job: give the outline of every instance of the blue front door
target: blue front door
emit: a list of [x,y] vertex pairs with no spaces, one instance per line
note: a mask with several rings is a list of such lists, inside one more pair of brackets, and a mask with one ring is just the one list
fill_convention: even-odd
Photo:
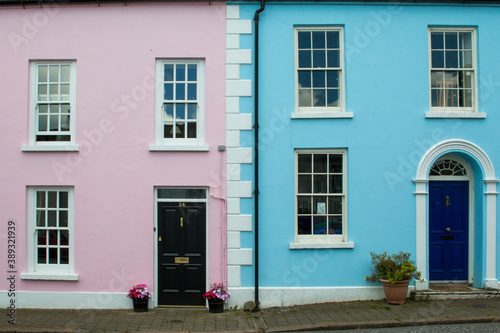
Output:
[[468,219],[469,201],[468,195],[469,187],[468,181],[455,181],[451,182],[443,181],[431,181],[429,184],[429,279],[432,281],[468,281],[468,229],[469,223]]

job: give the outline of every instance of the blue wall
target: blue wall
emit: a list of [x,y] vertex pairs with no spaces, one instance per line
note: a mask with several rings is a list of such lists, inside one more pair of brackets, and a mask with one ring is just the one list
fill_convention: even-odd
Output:
[[[468,140],[479,146],[488,154],[497,170],[500,166],[499,143],[500,68],[498,62],[500,51],[499,7],[412,5],[393,6],[381,5],[304,4],[298,5],[268,4],[260,17],[260,216],[260,283],[262,287],[323,286],[356,286],[371,285],[364,280],[370,269],[370,251],[384,252],[408,251],[415,254],[416,242],[414,179],[418,163],[426,150],[436,143],[451,138]],[[291,250],[288,245],[294,242],[294,148],[347,148],[348,191],[347,197],[348,241],[354,242],[354,249]],[[291,119],[290,115],[295,112],[294,64],[294,26],[331,25],[344,27],[345,80],[346,111],[354,114],[353,119]],[[428,27],[437,25],[477,27],[477,57],[479,84],[479,111],[487,113],[486,119],[426,119],[425,114],[429,109]],[[476,257],[484,258],[485,254],[480,252],[484,229],[481,223],[484,213],[482,197],[484,192],[476,191]],[[253,267],[243,267],[242,272],[242,286],[253,286]],[[240,4],[241,19],[252,19],[257,6]],[[254,112],[251,98],[242,98],[241,112]],[[241,48],[252,48],[253,36],[242,36]],[[242,235],[242,247],[253,247],[253,235]],[[242,66],[242,79],[253,78],[252,66]],[[242,213],[252,213],[252,200],[242,200]],[[482,188],[481,168],[475,167],[475,182]],[[251,179],[253,170],[243,169],[242,178]]]

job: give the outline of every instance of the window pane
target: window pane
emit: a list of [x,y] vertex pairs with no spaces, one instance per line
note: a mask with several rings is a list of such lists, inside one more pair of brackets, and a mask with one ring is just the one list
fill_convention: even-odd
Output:
[[311,179],[312,179],[310,175],[299,175],[298,178],[298,193],[311,193],[312,191],[312,183]]
[[55,101],[59,100],[59,85],[57,84],[50,84],[49,87],[49,100],[51,101]]
[[37,226],[40,227],[44,227],[45,225],[45,210],[38,210],[36,211],[37,219]]
[[187,99],[190,100],[196,100],[197,98],[197,84],[193,83],[195,84],[190,83],[189,85],[188,83],[188,92]]
[[331,214],[342,214],[342,197],[338,196],[332,196],[328,198],[328,213]]
[[193,64],[189,64],[191,65],[188,65],[188,81],[196,81],[197,79],[197,65]]
[[301,49],[310,49],[311,47],[311,34],[309,31],[305,32],[306,31],[300,31],[302,32],[298,32],[298,48]]
[[69,92],[70,94],[70,85],[68,84],[61,84],[61,100],[64,101],[69,101],[70,97]]
[[164,120],[172,120],[174,117],[174,105],[172,104],[165,104],[164,107]]
[[339,32],[337,31],[328,31],[327,34],[327,48],[338,48],[340,47],[339,36]]
[[444,43],[443,36],[443,32],[432,32],[431,35],[431,48],[434,49],[444,49]]
[[188,109],[188,118],[186,119],[197,119],[197,105],[195,104],[189,104],[187,105]]
[[203,189],[159,189],[158,192],[158,197],[166,199],[167,198],[181,199],[196,198],[206,198],[206,191]]
[[47,131],[47,116],[45,115],[40,115],[38,118],[38,130],[41,131]]
[[52,65],[50,66],[49,67],[49,82],[58,82],[59,80],[59,66],[57,65]]
[[431,74],[431,87],[438,87],[442,88],[443,87],[444,79],[444,72],[442,71],[432,71]]
[[37,240],[37,245],[47,245],[47,241],[46,230],[39,230],[37,231],[38,235]]
[[68,211],[59,211],[59,227],[68,227]]
[[471,32],[461,32],[459,33],[460,43],[460,49],[472,50],[472,36]]
[[329,216],[329,234],[342,234],[342,217],[340,216]]
[[312,105],[311,100],[311,90],[309,89],[299,89],[299,106],[302,107],[307,107]]
[[327,193],[327,176],[325,175],[314,175],[314,193]]
[[340,67],[340,52],[337,50],[328,50],[327,52],[328,62],[328,66],[329,68],[336,67]]
[[61,248],[60,251],[60,264],[69,264],[69,249],[67,248]]
[[172,64],[165,64],[164,67],[164,81],[173,81],[174,67],[174,65]]
[[169,83],[165,83],[167,84],[164,84],[164,100],[173,100],[173,84]]
[[444,101],[443,100],[443,90],[432,89],[431,94],[431,100],[432,106],[437,106],[435,107],[443,106]]
[[48,191],[48,207],[51,208],[56,208],[57,206],[57,192],[55,191]]
[[458,45],[457,34],[456,32],[446,32],[445,35],[445,47],[447,50],[454,49],[458,49]]
[[185,132],[185,123],[181,122],[182,123],[176,123],[175,128],[176,128],[175,131],[176,131],[175,136],[177,138],[184,138],[186,137]]
[[69,131],[70,129],[70,116],[68,115],[61,115],[60,120],[61,120],[60,129],[62,131]]
[[56,230],[49,230],[49,245],[58,245],[58,231]]
[[51,227],[56,227],[57,225],[57,211],[53,210],[51,210],[47,212],[48,218],[48,226]]
[[173,125],[169,124],[165,125],[164,126],[164,138],[173,138]]
[[176,94],[175,96],[176,100],[184,100],[185,98],[185,84],[183,83],[181,84],[177,83],[175,88],[176,90]]
[[324,50],[314,50],[313,53],[313,67],[316,68],[324,68],[326,67],[326,63],[325,52]]
[[41,101],[47,101],[47,92],[48,94],[47,85],[45,84],[39,84],[38,87],[38,100]]
[[307,50],[303,51],[299,51],[299,68],[308,68],[312,67],[311,51]]
[[298,80],[299,88],[306,88],[311,87],[311,71],[299,71],[298,74]]
[[185,104],[176,104],[175,111],[175,119],[180,119],[184,120],[185,118]]
[[187,125],[188,126],[187,131],[187,137],[190,138],[196,138],[197,136],[197,126],[196,122],[188,122]]
[[323,196],[315,196],[313,199],[313,214],[327,215],[327,197]]
[[64,113],[70,113],[70,104],[62,104],[60,105],[61,111],[59,112]]
[[313,87],[325,87],[325,72],[323,71],[314,71],[312,72],[313,76]]
[[70,82],[70,66],[68,65],[62,65],[61,68],[61,82]]
[[316,216],[313,218],[314,230],[314,234],[327,234],[327,225],[326,216]]
[[456,71],[446,71],[448,72],[444,72],[445,76],[445,88],[457,88],[458,86],[458,72]]
[[51,115],[49,119],[50,119],[50,125],[49,130],[52,131],[58,131],[59,129],[59,116],[57,115]]
[[456,51],[446,51],[446,68],[458,68],[458,52]]
[[47,257],[46,248],[38,248],[37,251],[37,263],[40,264],[46,264],[47,262]]
[[69,245],[69,234],[68,230],[61,230],[60,233],[60,245],[65,245],[65,246]]
[[37,198],[37,202],[36,207],[40,208],[44,208],[46,203],[45,200],[46,196],[46,192],[44,191],[38,191],[36,192]]
[[459,75],[459,87],[464,88],[471,88],[472,86],[472,81],[471,83],[472,76],[472,72],[468,71],[462,71],[458,73]]
[[342,193],[343,191],[343,185],[342,187],[343,181],[343,176],[341,175],[330,175],[329,178],[329,193]]
[[317,107],[326,106],[326,101],[325,90],[323,89],[314,89],[313,92],[313,96],[314,100],[313,102],[313,106],[319,106]]
[[298,214],[311,214],[312,210],[311,209],[311,197],[309,196],[298,196],[297,201],[297,210]]
[[297,233],[300,235],[308,234],[310,235],[312,233],[311,218],[310,216],[299,216],[298,219],[298,228]]
[[325,32],[323,31],[313,31],[312,34],[312,41],[313,47],[314,49],[325,48]]
[[328,89],[327,92],[327,106],[331,107],[335,107],[339,106],[339,89]]
[[326,72],[327,76],[327,87],[339,87],[339,71],[334,71],[330,70]]
[[465,90],[464,93],[464,107],[472,107],[472,90]]
[[176,67],[176,75],[175,80],[178,81],[185,81],[185,65],[183,64],[177,64]]
[[462,68],[472,68],[473,66],[472,51],[464,51],[463,53]]
[[49,248],[49,264],[57,264],[58,262],[57,254],[58,250],[57,248]]
[[432,68],[444,68],[444,52],[442,51],[432,51]]
[[38,82],[47,82],[48,80],[48,66],[44,65],[40,65],[39,67],[38,65]]
[[329,157],[329,172],[332,173],[342,173],[343,171],[343,166],[342,162],[343,156],[340,154],[330,154]]
[[68,208],[68,192],[62,191],[60,191],[59,194],[59,207],[62,208]]
[[327,171],[327,154],[314,154],[314,172],[317,173],[326,173]]
[[308,173],[312,172],[312,154],[299,154],[298,157],[298,169],[299,173]]

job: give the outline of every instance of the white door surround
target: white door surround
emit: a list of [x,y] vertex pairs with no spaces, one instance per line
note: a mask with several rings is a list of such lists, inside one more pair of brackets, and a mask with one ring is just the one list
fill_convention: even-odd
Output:
[[417,268],[422,274],[423,281],[416,281],[416,290],[425,290],[429,288],[428,273],[428,242],[427,238],[428,232],[428,196],[427,187],[429,180],[429,171],[434,162],[441,156],[445,154],[461,153],[469,156],[477,162],[482,170],[483,181],[486,185],[485,195],[486,197],[486,212],[483,223],[485,227],[485,258],[482,263],[485,267],[485,277],[483,287],[489,289],[499,289],[498,279],[496,277],[496,199],[497,193],[496,186],[499,181],[495,177],[494,167],[489,157],[481,148],[469,141],[458,139],[449,139],[438,143],[433,146],[424,154],[419,163],[414,181],[416,188],[415,194],[416,198],[416,258]]

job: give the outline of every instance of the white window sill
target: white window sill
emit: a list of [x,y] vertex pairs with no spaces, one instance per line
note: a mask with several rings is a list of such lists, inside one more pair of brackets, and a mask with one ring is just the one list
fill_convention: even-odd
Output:
[[54,151],[79,151],[79,146],[74,144],[70,144],[66,145],[23,145],[21,146],[21,150],[27,152],[33,152]]
[[350,248],[354,248],[354,242],[338,242],[334,243],[290,243],[288,248],[292,250],[297,249],[333,249]]
[[309,112],[307,113],[292,113],[291,115],[291,119],[308,119],[327,118],[353,118],[353,113],[351,112]]
[[467,118],[472,119],[482,119],[486,118],[486,113],[465,112],[455,111],[432,111],[425,114],[425,118],[432,118],[447,119],[445,118],[454,119],[458,118],[461,119]]
[[150,145],[149,147],[149,151],[209,151],[209,146],[207,145]]
[[79,275],[77,274],[64,274],[34,273],[20,273],[20,278],[24,280],[44,280],[65,281],[78,281],[79,279]]

